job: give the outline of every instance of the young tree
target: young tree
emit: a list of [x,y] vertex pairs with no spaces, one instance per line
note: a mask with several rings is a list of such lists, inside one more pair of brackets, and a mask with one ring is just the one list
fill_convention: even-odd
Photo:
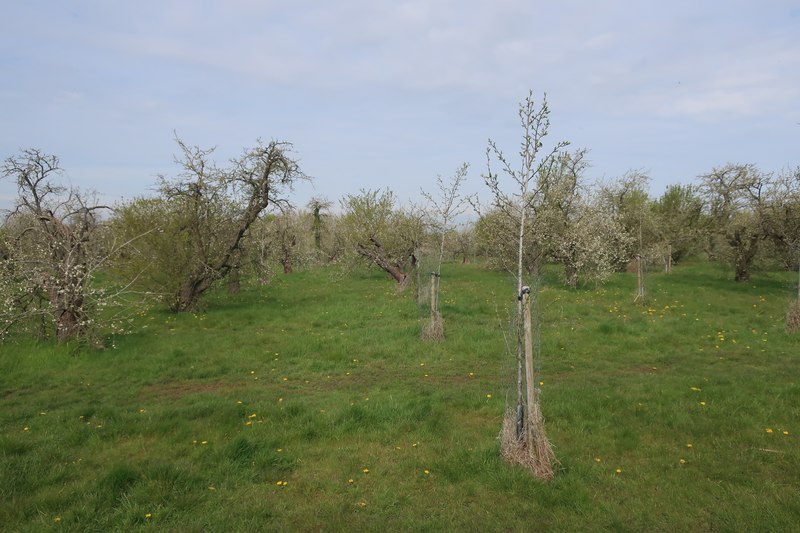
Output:
[[469,165],[464,162],[446,182],[441,176],[437,177],[438,194],[435,196],[422,190],[422,195],[428,202],[428,223],[435,233],[439,240],[438,255],[433,272],[431,272],[430,291],[430,319],[422,334],[423,339],[438,340],[443,337],[443,324],[438,304],[442,263],[445,251],[446,236],[454,230],[453,223],[454,218],[463,213],[469,204],[468,199],[460,194],[460,190],[467,176]]
[[701,233],[702,215],[702,199],[698,196],[695,188],[691,185],[670,185],[660,198],[652,203],[652,210],[656,218],[655,230],[665,257],[665,271],[669,272],[673,263],[679,261],[698,250]]
[[570,231],[578,220],[585,208],[581,199],[581,182],[583,173],[588,165],[585,157],[587,152],[584,148],[573,153],[565,152],[559,154],[554,165],[549,170],[549,174],[542,180],[544,200],[541,211],[537,219],[537,225],[542,228],[547,254],[564,265],[565,278],[568,284],[573,287],[577,286],[578,278],[577,258],[578,247]]
[[123,234],[154,223],[158,225],[158,232],[138,245],[135,266],[143,272],[143,279],[169,297],[171,309],[177,312],[194,310],[201,296],[215,282],[225,277],[235,266],[244,239],[250,227],[267,207],[289,207],[287,195],[297,180],[308,179],[300,170],[297,161],[290,156],[291,143],[272,141],[265,144],[259,141],[255,147],[247,150],[226,168],[218,168],[209,157],[213,151],[187,145],[178,138],[181,157],[176,159],[183,169],[178,178],[173,180],[162,177],[158,197],[154,199],[138,199],[122,207],[117,218],[117,229]]
[[629,171],[614,182],[601,187],[599,195],[607,210],[617,218],[633,244],[629,249],[631,253],[619,264],[622,268],[634,260],[637,274],[637,285],[634,301],[644,302],[646,298],[646,283],[647,261],[654,255],[654,248],[657,241],[655,220],[652,214],[651,203],[647,189],[650,179],[647,175],[639,171]]
[[570,287],[577,287],[579,280],[583,282],[603,283],[616,271],[616,267],[627,258],[633,242],[616,216],[607,212],[591,197],[579,197],[572,205],[574,211],[551,245],[551,255],[564,264],[565,280]]
[[18,155],[7,158],[0,170],[2,177],[16,180],[19,195],[16,205],[4,222],[3,258],[0,262],[0,337],[16,325],[23,330],[37,327],[41,335],[47,335],[51,327],[58,342],[89,338],[97,321],[103,321],[103,325],[115,328],[119,326],[112,316],[101,319],[101,310],[121,304],[126,287],[95,287],[92,282],[99,269],[104,266],[128,244],[140,235],[132,235],[123,242],[109,240],[98,214],[108,208],[77,189],[59,184],[56,180],[62,173],[58,158],[36,149],[25,149]]
[[[537,311],[539,279],[538,270],[532,275],[530,284],[524,284],[525,237],[529,225],[535,227],[537,222],[538,207],[542,205],[546,191],[545,179],[557,162],[557,155],[568,143],[559,141],[550,152],[541,153],[550,124],[546,95],[538,108],[530,91],[525,101],[521,103],[518,112],[523,132],[523,138],[520,150],[521,161],[518,167],[512,163],[490,138],[487,153],[488,170],[484,179],[492,194],[496,208],[512,217],[516,222],[517,267],[516,272],[517,290],[516,294],[517,396],[516,414],[506,417],[503,446],[507,457],[526,465],[538,476],[547,479],[553,476],[552,463],[554,459],[551,447],[544,433],[544,425],[539,399],[540,391],[535,376],[534,359],[539,360],[541,328]],[[496,159],[513,192],[507,193],[503,190],[500,175],[492,172],[492,159]],[[527,329],[525,317],[530,312],[536,324]],[[526,392],[523,396],[523,375]]]

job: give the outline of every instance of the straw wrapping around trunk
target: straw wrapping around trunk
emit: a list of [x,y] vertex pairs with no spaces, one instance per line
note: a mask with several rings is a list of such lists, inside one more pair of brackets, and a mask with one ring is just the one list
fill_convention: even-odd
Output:
[[505,460],[512,464],[518,465],[528,470],[536,477],[543,480],[551,480],[554,476],[554,466],[557,462],[551,445],[544,432],[544,420],[538,407],[533,409],[537,417],[529,423],[522,439],[517,439],[516,422],[516,412],[512,409],[507,410],[503,420],[502,428],[499,436],[501,443],[501,453]]

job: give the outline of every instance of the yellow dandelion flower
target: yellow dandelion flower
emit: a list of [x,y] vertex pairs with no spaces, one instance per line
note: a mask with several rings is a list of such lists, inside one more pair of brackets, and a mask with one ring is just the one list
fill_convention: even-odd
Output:
[[424,474],[429,475],[430,473],[430,471],[426,469],[424,470]]
[[491,394],[487,394],[486,397],[487,399],[491,399],[492,397],[492,395]]
[[61,518],[60,516],[55,516],[57,517],[53,517],[55,518],[53,519],[55,523],[60,523],[62,519]]
[[770,434],[773,433],[773,429],[771,428],[766,428],[765,432]]
[[28,430],[29,432],[29,427],[27,426],[26,425],[23,429],[23,431],[27,432]]
[[365,468],[361,471],[366,474],[367,473],[369,473],[369,469]]
[[789,431],[785,430],[782,433],[787,436],[789,435]]
[[152,514],[150,513],[146,513],[145,516],[146,519],[150,519],[152,516]]
[[680,464],[682,465],[686,463],[686,462],[682,457],[679,461]]
[[623,471],[619,468],[618,468],[614,471],[618,474],[619,474]]
[[598,457],[595,457],[594,460],[596,463],[600,463],[601,461],[602,460]]
[[354,482],[354,479],[348,479],[348,483],[351,484],[355,483]]
[[704,406],[706,405],[706,402],[705,401],[701,401],[700,403],[699,401],[699,405]]
[[249,420],[245,422],[245,425],[248,426],[252,426],[252,422],[253,421]]
[[205,440],[201,442],[201,445],[205,445],[209,442]]
[[693,446],[693,444],[691,443],[687,443],[686,447],[688,448],[692,448]]

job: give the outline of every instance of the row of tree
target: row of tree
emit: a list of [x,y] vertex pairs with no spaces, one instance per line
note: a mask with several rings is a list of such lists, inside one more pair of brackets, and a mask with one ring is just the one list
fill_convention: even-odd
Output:
[[[673,185],[655,200],[648,194],[649,178],[642,172],[631,172],[609,183],[589,184],[587,150],[557,151],[537,173],[523,208],[519,198],[501,196],[497,181],[492,202],[484,207],[471,198],[478,220],[454,224],[466,201],[457,191],[468,174],[464,164],[448,182],[439,178],[439,196],[423,191],[424,206],[401,206],[390,190],[365,190],[341,198],[338,208],[324,199],[314,199],[302,210],[290,205],[292,185],[305,178],[287,142],[259,143],[222,167],[213,162],[212,152],[178,141],[180,171],[175,178],[159,177],[158,193],[111,207],[99,204],[93,196],[62,185],[58,158],[31,148],[5,160],[1,176],[15,180],[19,193],[15,208],[4,218],[0,233],[0,336],[16,328],[65,340],[90,335],[97,320],[120,329],[146,297],[158,297],[176,312],[195,310],[203,293],[223,278],[236,291],[242,278],[267,282],[277,272],[311,264],[365,262],[383,270],[402,287],[418,281],[421,261],[438,279],[445,256],[464,261],[482,255],[491,266],[515,272],[521,250],[524,271],[535,275],[545,263],[561,263],[566,284],[600,283],[616,270],[657,264],[668,270],[672,264],[698,252],[733,266],[736,281],[746,281],[758,257],[778,258],[784,268],[797,268],[800,251],[800,168],[769,174],[751,165],[726,165],[701,176],[697,185]],[[532,221],[519,248],[520,213]],[[483,177],[492,185],[492,173]]]

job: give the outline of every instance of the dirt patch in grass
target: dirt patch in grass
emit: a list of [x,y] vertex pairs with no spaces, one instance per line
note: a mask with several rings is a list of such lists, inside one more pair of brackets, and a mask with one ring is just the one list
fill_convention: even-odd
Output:
[[243,387],[242,384],[220,381],[212,382],[181,382],[161,383],[148,386],[141,390],[140,396],[151,398],[166,398],[175,399],[190,395],[203,393],[234,390]]

